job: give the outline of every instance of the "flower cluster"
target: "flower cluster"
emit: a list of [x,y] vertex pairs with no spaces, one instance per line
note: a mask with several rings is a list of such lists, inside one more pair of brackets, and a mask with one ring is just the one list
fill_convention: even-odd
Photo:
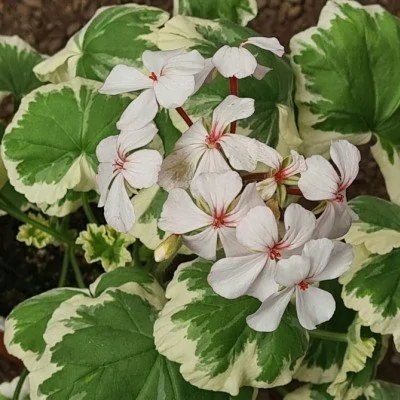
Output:
[[[257,298],[263,302],[257,312],[247,318],[248,325],[258,331],[272,331],[276,329],[287,305],[294,296],[299,322],[308,330],[331,318],[335,309],[335,302],[331,294],[317,287],[318,282],[339,277],[349,267],[353,257],[351,246],[338,240],[348,231],[355,216],[346,203],[346,190],[357,176],[360,154],[356,147],[342,140],[331,143],[331,157],[337,168],[318,154],[307,159],[293,150],[287,158],[258,140],[236,133],[236,122],[249,117],[254,113],[254,99],[238,97],[238,80],[252,75],[261,80],[268,71],[268,67],[258,65],[256,58],[245,46],[251,44],[282,57],[283,49],[276,38],[252,38],[247,39],[238,47],[223,46],[209,59],[205,59],[196,51],[145,51],[142,58],[147,74],[121,64],[114,68],[101,89],[101,93],[114,94],[143,90],[126,109],[117,124],[120,134],[103,140],[96,149],[99,162],[97,181],[101,196],[99,206],[104,206],[106,221],[118,231],[128,232],[136,219],[129,195],[139,189],[149,187],[157,183],[169,192],[158,223],[159,228],[184,245],[192,252],[206,259],[215,260],[207,280],[215,292],[229,300],[246,294]],[[182,107],[187,99],[214,76],[214,69],[230,80],[231,93],[214,109],[210,127],[200,120],[193,123]],[[158,151],[146,148],[159,131],[153,121],[160,107],[177,110],[189,126],[165,160]],[[313,211],[307,210],[287,194],[319,202]],[[283,221],[278,217],[284,209]],[[157,251],[156,258],[166,252]]]

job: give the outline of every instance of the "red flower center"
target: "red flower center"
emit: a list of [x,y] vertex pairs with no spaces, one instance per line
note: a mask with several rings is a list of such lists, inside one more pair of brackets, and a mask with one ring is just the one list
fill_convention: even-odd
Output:
[[302,291],[303,291],[307,290],[309,286],[308,282],[307,282],[303,280],[304,281],[301,281],[298,285]]
[[344,200],[344,196],[341,194],[339,192],[336,196],[335,201],[339,203],[342,203]]
[[154,73],[156,72],[151,72],[151,75],[150,73],[149,78],[155,82],[159,79],[158,78],[156,74]]
[[214,218],[213,223],[212,225],[214,229],[220,228],[221,226],[225,224],[225,221],[226,215],[222,213],[220,214],[214,214]]
[[272,260],[276,260],[280,258],[281,256],[281,254],[279,248],[276,246],[270,249],[269,250],[269,256]]
[[286,175],[284,170],[280,170],[276,172],[274,176],[275,180],[277,183],[281,182],[286,179]]
[[211,134],[212,135],[208,135],[205,140],[209,148],[214,148],[218,150],[222,149],[221,148],[221,146],[219,142],[218,143],[219,137],[218,139],[215,135]]
[[124,164],[126,160],[126,157],[119,147],[117,151],[118,157],[118,158],[114,160],[114,162],[112,165],[114,170],[112,171],[115,172],[119,170],[123,170],[124,168]]

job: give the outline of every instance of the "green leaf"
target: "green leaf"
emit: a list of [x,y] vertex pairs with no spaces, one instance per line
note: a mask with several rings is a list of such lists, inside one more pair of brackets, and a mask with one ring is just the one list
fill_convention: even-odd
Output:
[[395,384],[382,381],[373,381],[368,385],[364,391],[364,394],[367,400],[400,400],[400,386]]
[[93,222],[87,225],[86,230],[81,231],[76,241],[77,244],[81,245],[84,251],[85,260],[89,263],[93,263],[99,261],[106,272],[110,271],[119,267],[123,267],[132,260],[131,254],[126,248],[136,240],[130,235],[115,231],[112,227],[103,225],[99,226]]
[[400,145],[400,88],[392,83],[400,80],[400,69],[396,67],[400,62],[400,20],[379,6],[361,6],[357,1],[337,0],[330,0],[323,9],[317,26],[295,35],[290,44],[297,79],[296,100],[299,109],[298,122],[306,154],[327,153],[332,139],[341,138],[350,140],[357,144],[366,143],[369,139],[372,132],[395,147]]
[[313,384],[304,385],[285,396],[283,400],[334,400],[334,398],[326,392],[328,385],[326,384],[321,385]]
[[[295,372],[295,378],[301,381],[309,382],[317,384],[334,381],[342,365],[347,346],[346,343],[314,338],[311,336],[309,348],[300,368]],[[335,280],[321,282],[319,286],[320,288],[329,292],[334,296],[336,303],[336,310],[331,320],[320,325],[318,328],[322,330],[337,332],[342,333],[347,333],[349,327],[353,321],[355,316],[355,312],[345,307],[341,298],[341,294],[342,286]]]
[[154,121],[159,129],[158,135],[160,136],[163,144],[164,151],[164,155],[167,156],[172,150],[176,141],[181,137],[181,133],[173,124],[167,109],[162,109],[156,116]]
[[95,152],[98,143],[104,138],[118,133],[115,124],[131,99],[125,96],[107,96],[98,93],[99,83],[77,78],[69,82],[57,85],[50,84],[39,88],[24,98],[18,111],[5,133],[2,144],[5,165],[12,185],[32,202],[52,204],[63,198],[69,190],[88,191],[96,187],[94,178],[98,163]]
[[142,64],[141,56],[144,50],[157,50],[155,44],[157,33],[157,28],[163,25],[168,19],[168,13],[158,8],[133,4],[114,6],[100,8],[87,24],[69,40],[65,48],[37,66],[34,71],[41,80],[56,83],[62,82],[76,76],[103,81],[113,67],[118,64],[125,64],[140,68]]
[[[23,211],[25,211],[28,207],[28,203],[26,198],[20,193],[16,191],[9,181],[0,189],[1,196],[2,195],[17,208]],[[2,210],[0,214],[1,215],[3,215]]]
[[346,237],[346,241],[354,245],[364,244],[367,249],[372,253],[384,254],[388,253],[394,248],[400,247],[400,206],[385,200],[376,197],[368,196],[360,196],[348,202],[352,208],[358,215],[359,219],[353,222],[352,226]]
[[247,296],[232,300],[225,299],[215,294],[206,279],[213,262],[197,259],[179,267],[167,289],[167,296],[170,300],[161,312],[156,323],[154,332],[157,349],[170,360],[180,363],[182,376],[191,383],[202,388],[223,391],[236,395],[240,387],[246,385],[261,388],[279,386],[289,382],[306,352],[308,341],[307,333],[299,324],[293,308],[288,308],[278,329],[271,333],[258,333],[246,325],[246,317],[256,311],[260,304],[258,300]]
[[217,2],[214,0],[204,0],[200,1],[196,0],[175,0],[174,5],[174,15],[178,14],[195,17],[212,19],[223,18],[242,25],[245,25],[257,15],[257,4],[255,0],[228,0]]
[[33,72],[33,67],[44,59],[44,56],[39,53],[35,50],[26,42],[17,36],[4,36],[0,35],[0,101],[10,93],[19,98],[25,95],[42,84],[36,77]]
[[[273,146],[277,145],[279,138],[279,104],[291,106],[292,100],[293,72],[286,61],[269,52],[250,47],[253,52],[257,53],[258,62],[273,69],[260,81],[252,77],[239,80],[239,97],[250,97],[255,99],[255,113],[250,117],[239,122],[239,133],[248,135]],[[167,22],[164,28],[160,30],[158,38],[158,46],[163,50],[182,48],[196,49],[206,58],[211,57],[222,45],[238,46],[245,38],[259,35],[250,29],[235,24],[227,20],[213,21],[190,17],[176,16]],[[205,85],[186,102],[184,108],[193,119],[209,116],[214,108],[229,94],[229,81],[219,76],[212,82]],[[177,119],[175,111],[171,111],[175,123]],[[182,124],[177,127],[182,129]]]

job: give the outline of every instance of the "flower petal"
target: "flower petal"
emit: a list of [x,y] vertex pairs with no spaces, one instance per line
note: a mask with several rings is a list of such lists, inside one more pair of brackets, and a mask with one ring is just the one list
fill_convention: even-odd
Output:
[[224,153],[228,159],[232,167],[237,170],[254,171],[257,165],[257,159],[256,157],[258,145],[257,140],[252,138],[236,134],[225,134],[220,138],[220,143],[223,149]]
[[172,58],[185,53],[183,49],[176,49],[178,50],[162,51],[155,51],[145,50],[142,55],[142,60],[144,65],[149,72],[154,72],[158,75],[160,75],[162,69],[167,62]]
[[206,148],[200,161],[198,165],[193,179],[201,174],[214,172],[218,173],[222,173],[227,171],[231,171],[231,169],[219,150]]
[[275,277],[275,280],[277,283],[287,287],[292,287],[298,285],[302,281],[307,279],[310,275],[310,259],[307,257],[298,255],[294,255],[288,258],[280,260],[277,265],[277,269]]
[[277,329],[281,320],[283,314],[289,303],[294,291],[292,288],[288,288],[275,293],[264,301],[258,310],[253,314],[246,318],[247,323],[253,330],[261,332],[272,332]]
[[251,296],[263,301],[270,296],[278,291],[279,285],[276,283],[275,278],[277,267],[276,261],[269,259],[257,278],[249,288],[246,292],[247,295]]
[[285,178],[288,178],[294,175],[305,172],[307,169],[306,163],[304,157],[295,151],[291,149],[291,161],[289,165],[282,170],[283,175],[284,174]]
[[337,140],[339,141],[332,142],[330,150],[331,158],[338,168],[341,176],[341,180],[340,191],[344,190],[349,187],[354,180],[357,176],[359,171],[359,164],[361,157],[360,153],[356,146],[345,140]]
[[258,144],[257,157],[257,161],[258,161],[274,169],[275,170],[280,170],[282,165],[283,157],[276,150],[269,146],[263,143],[259,142]]
[[154,119],[158,111],[158,107],[153,89],[148,89],[143,92],[136,98],[130,103],[121,116],[117,124],[117,128],[121,130],[127,129],[128,130],[139,129],[145,126]]
[[179,107],[183,105],[191,94],[194,92],[195,84],[194,75],[170,75],[166,76],[162,75],[158,80],[154,86],[155,95],[159,104],[163,107],[170,109]]
[[217,240],[218,236],[217,234],[217,230],[212,227],[208,227],[203,231],[197,234],[189,236],[183,236],[183,244],[187,247],[194,253],[205,259],[212,260],[216,259],[216,254]]
[[310,270],[308,276],[313,281],[318,281],[315,276],[324,269],[327,264],[334,246],[334,243],[330,240],[325,238],[321,238],[323,239],[311,240],[305,244],[302,253],[303,256],[306,256],[310,263]]
[[200,72],[204,69],[205,65],[205,61],[202,55],[196,50],[193,50],[189,52],[177,55],[169,59],[163,68],[162,75],[167,76],[174,76],[179,75],[181,76],[188,75],[192,76]]
[[110,184],[115,175],[114,170],[113,164],[108,162],[101,162],[98,167],[98,171],[96,177],[96,182],[100,193],[100,197],[98,207],[103,207],[105,203],[108,193]]
[[208,282],[215,292],[225,298],[232,299],[239,297],[245,294],[249,288],[257,278],[267,261],[267,257],[266,254],[253,254],[244,256],[224,258],[218,261],[213,265],[208,276]]
[[299,247],[303,245],[312,237],[315,229],[316,221],[314,214],[297,204],[290,204],[285,211],[284,220],[286,231],[285,235],[281,242],[286,250],[291,250]]
[[212,59],[213,63],[220,73],[226,78],[235,76],[240,79],[252,75],[257,67],[257,62],[254,56],[246,49],[242,47],[231,47],[226,45],[217,50]]
[[208,215],[197,207],[193,202],[189,195],[182,189],[174,189],[169,192],[169,196],[163,206],[163,209],[158,224],[159,228],[164,231],[179,234],[187,233],[206,226],[211,225],[213,221],[212,217]]
[[253,74],[253,78],[254,77],[258,80],[262,80],[268,72],[270,72],[272,69],[268,67],[258,64]]
[[248,249],[239,243],[236,237],[236,228],[232,227],[222,226],[217,229],[220,240],[226,257],[233,257],[245,255],[248,255],[249,253]]
[[240,243],[252,250],[260,252],[266,253],[269,247],[273,246],[278,240],[278,232],[276,219],[272,211],[267,206],[258,206],[251,209],[243,219],[238,223],[236,234]]
[[250,37],[241,45],[250,44],[254,45],[265,50],[267,50],[275,54],[280,57],[282,57],[284,53],[284,47],[282,46],[277,38],[273,37],[268,38],[264,37]]
[[124,65],[116,65],[111,71],[107,77],[103,85],[99,90],[100,93],[112,95],[140,90],[152,87],[154,82],[151,79],[135,68]]
[[317,325],[327,321],[333,316],[336,307],[334,298],[330,293],[321,289],[311,286],[310,286],[304,291],[297,286],[296,289],[296,309],[300,324],[306,329],[310,330],[315,329]]
[[191,194],[196,198],[201,198],[205,200],[213,213],[219,215],[226,212],[227,209],[232,202],[242,189],[242,181],[238,173],[231,171],[227,171],[223,173],[202,173],[192,180],[190,187]]
[[195,83],[194,93],[198,91],[202,85],[211,82],[213,78],[213,72],[215,68],[211,58],[209,58],[204,60],[204,66],[202,70],[194,75]]
[[118,138],[118,142],[119,146],[125,154],[130,151],[137,149],[146,145],[152,141],[158,131],[157,126],[152,122],[139,129],[134,129],[130,126],[129,128],[122,130]]
[[277,189],[277,183],[274,177],[270,178],[268,178],[264,180],[257,183],[257,190],[263,200],[266,201],[270,199],[274,194]]
[[135,152],[128,156],[124,164],[124,168],[122,171],[123,176],[132,188],[141,189],[150,187],[157,183],[158,177],[162,162],[162,156],[158,151],[154,150],[144,149]]
[[125,187],[123,175],[118,174],[112,183],[104,207],[104,215],[108,224],[118,231],[126,233],[131,230],[136,218],[135,217],[134,209]]
[[97,146],[96,150],[96,154],[97,158],[100,163],[105,162],[112,163],[118,158],[117,145],[119,137],[120,136],[116,135],[114,136],[110,136],[100,141],[100,142]]
[[331,164],[324,158],[318,155],[314,155],[307,159],[306,160],[307,170],[301,174],[298,185],[304,196],[310,200],[324,200],[335,199],[338,191],[340,179]]
[[225,129],[231,122],[246,118],[250,116],[254,113],[254,99],[248,98],[240,98],[236,96],[232,95],[228,95],[214,110],[212,120],[211,134],[218,137],[222,135]]

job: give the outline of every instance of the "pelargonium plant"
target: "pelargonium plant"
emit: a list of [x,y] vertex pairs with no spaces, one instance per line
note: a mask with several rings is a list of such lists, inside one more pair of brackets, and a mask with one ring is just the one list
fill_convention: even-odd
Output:
[[[379,6],[362,6],[350,0],[328,0],[317,25],[293,37],[286,51],[276,38],[262,37],[244,25],[258,13],[255,0],[219,1],[176,0],[174,18],[158,8],[133,4],[104,7],[55,56],[43,56],[17,37],[0,37],[0,95],[13,94],[16,112],[11,121],[3,121],[0,209],[23,222],[17,239],[37,248],[56,245],[63,254],[59,287],[22,302],[10,313],[5,324],[5,343],[9,352],[23,361],[25,369],[20,379],[3,390],[2,397],[59,400],[83,399],[255,400],[259,389],[275,388],[288,399],[392,399],[400,397],[400,386],[376,380],[376,371],[392,338],[400,350],[400,193],[398,184],[400,136],[400,93],[399,89],[400,21]],[[346,192],[358,175],[361,156],[356,146],[374,139],[372,153],[383,172],[391,202],[368,195],[350,199]],[[84,258],[87,264],[100,263],[105,272],[93,282],[85,282],[80,271]],[[69,219],[73,213],[86,218],[86,229],[79,232]],[[77,287],[65,287],[68,269],[74,272]],[[29,395],[20,389],[29,382]]]

